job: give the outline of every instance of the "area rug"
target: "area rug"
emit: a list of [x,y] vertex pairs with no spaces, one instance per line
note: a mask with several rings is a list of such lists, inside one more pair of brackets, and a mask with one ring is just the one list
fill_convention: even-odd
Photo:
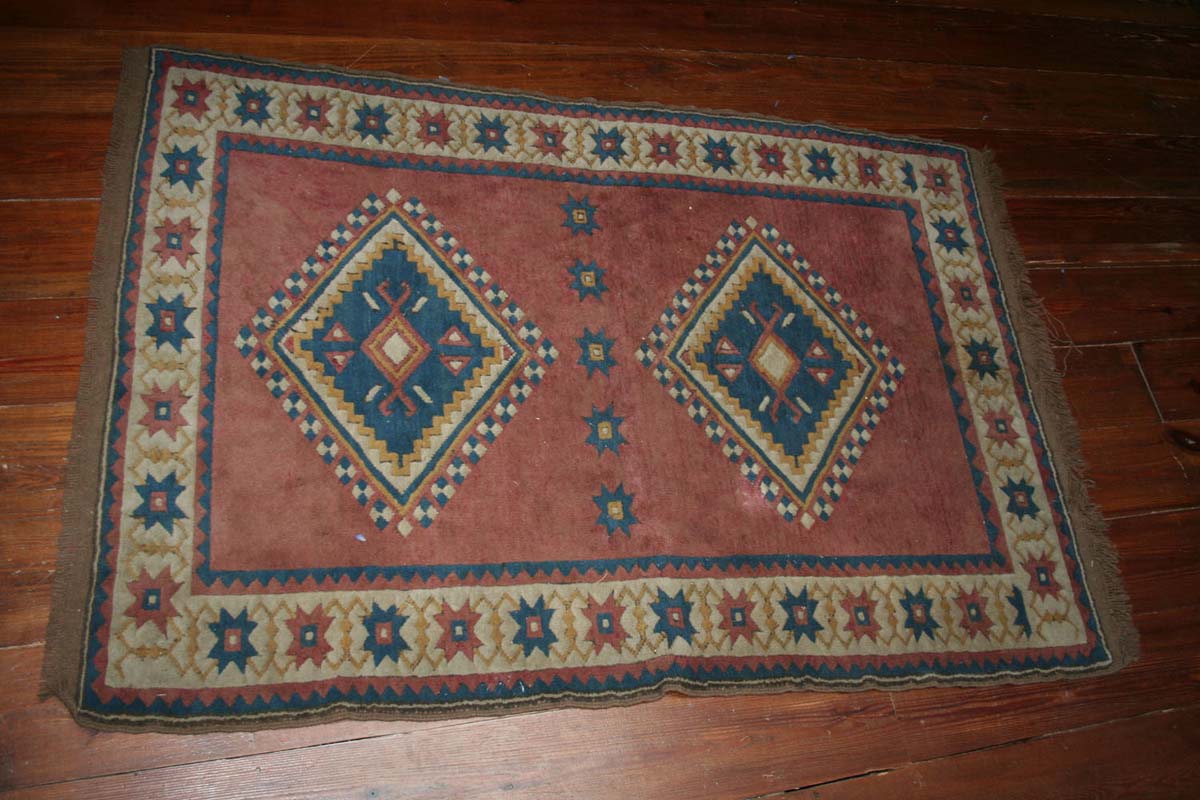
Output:
[[190,731],[268,727],[336,718],[477,715],[556,706],[625,704],[662,695],[991,684],[1060,678],[1114,670],[1133,658],[1137,642],[1102,525],[1079,476],[1079,447],[988,157],[957,146],[725,113],[569,101],[158,47],[127,53],[115,119],[94,276],[94,307],[78,411],[44,684],[87,726]]

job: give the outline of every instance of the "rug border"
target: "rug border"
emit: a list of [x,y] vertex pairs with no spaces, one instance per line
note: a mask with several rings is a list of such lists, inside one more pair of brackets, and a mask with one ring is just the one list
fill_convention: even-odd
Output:
[[[570,696],[517,700],[510,704],[428,710],[382,706],[351,708],[327,707],[304,712],[215,721],[181,717],[178,721],[121,719],[95,715],[80,707],[90,590],[95,574],[96,540],[94,534],[99,501],[106,413],[114,373],[115,327],[123,245],[127,232],[138,141],[143,129],[153,54],[157,48],[294,69],[298,64],[264,58],[158,45],[124,50],[105,167],[100,215],[89,293],[85,353],[69,447],[58,561],[47,633],[39,698],[58,697],[79,724],[98,729],[190,733],[290,727],[353,719],[393,719],[426,720],[496,715],[571,707],[610,707],[634,705],[673,692],[690,696],[770,694],[799,690],[899,690],[944,686],[981,686],[980,678],[931,676],[895,683],[873,676],[849,682],[782,679],[776,682],[696,684],[675,678],[616,697]],[[942,141],[905,135],[904,140],[957,149],[965,153],[989,246],[1029,389],[1031,406],[1038,417],[1083,570],[1084,584],[1112,662],[1080,671],[1050,670],[997,680],[993,685],[1009,685],[1098,676],[1119,670],[1138,658],[1138,636],[1105,521],[1089,496],[1079,436],[1055,362],[1041,300],[1032,287],[1003,199],[1001,174],[990,153]],[[369,72],[305,63],[303,67],[431,86],[443,86],[557,103],[585,103],[606,108],[685,112],[773,123],[824,126],[847,134],[880,135],[819,121],[801,122],[743,112],[651,103],[624,104],[495,89],[468,84],[423,81],[388,72]]]

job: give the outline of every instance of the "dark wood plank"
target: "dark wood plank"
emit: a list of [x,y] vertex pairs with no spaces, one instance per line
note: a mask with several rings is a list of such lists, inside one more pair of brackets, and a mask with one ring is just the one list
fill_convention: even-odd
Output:
[[1040,265],[1063,265],[1144,264],[1158,262],[1200,261],[1200,201],[1191,199],[1075,198],[1013,197],[1007,203],[1014,227],[1028,261]]
[[1060,347],[1055,350],[1056,363],[1063,377],[1063,385],[1078,425],[1082,428],[1120,427],[1158,422],[1158,416],[1152,399],[1141,377],[1132,347],[1128,345],[1077,348]]
[[553,42],[621,47],[666,48],[761,54],[816,56],[946,64],[1183,77],[1198,77],[1200,70],[1191,33],[1167,26],[1100,20],[1082,20],[955,8],[890,7],[863,3],[848,11],[843,4],[818,2],[802,4],[753,0],[734,4],[718,2],[663,2],[648,4],[634,0],[608,0],[604,5],[602,26],[570,4],[547,0],[512,3],[495,0],[414,0],[381,14],[371,0],[345,0],[335,16],[318,7],[273,0],[240,7],[235,15],[219,7],[180,6],[145,0],[83,3],[53,0],[16,7],[10,24],[34,27],[145,29],[149,27],[223,34],[262,29],[278,34],[407,37],[496,44]]
[[1200,422],[1190,421],[1166,425],[1150,424],[1120,428],[1085,429],[1081,434],[1084,456],[1089,468],[1089,477],[1096,483],[1091,494],[1106,516],[1127,515],[1168,508],[1183,508],[1200,505],[1200,452],[1180,440],[1200,438]]
[[62,201],[58,202],[16,202],[0,203],[0,301],[44,297],[83,297],[87,295],[94,237],[98,222],[99,203],[95,201]]
[[[12,30],[0,31],[0,78],[10,90],[0,114],[48,116],[105,114],[112,108],[121,47],[169,42],[178,45],[312,63],[316,53],[327,64],[369,70],[385,70],[428,80],[448,79],[473,84],[631,103],[648,102],[726,108],[803,120],[834,120],[843,125],[917,133],[946,127],[1193,136],[1200,111],[1200,81],[1156,78],[814,57],[550,44],[507,44],[483,47],[467,42],[187,33],[141,30],[96,32]],[[921,108],[920,114],[896,114],[900,108]]]
[[36,404],[62,402],[73,399],[83,358],[85,325],[87,316],[87,301],[76,298],[55,298],[23,301],[0,301],[0,404]]
[[1200,778],[1200,761],[1194,757],[1200,748],[1200,707],[1193,706],[1099,725],[980,752],[907,765],[898,769],[789,793],[788,797],[828,800],[853,800],[972,796],[983,785],[990,799],[1052,797],[1062,800],[1090,800],[1100,797],[1177,798],[1192,795]]
[[1200,508],[1186,511],[1116,519],[1110,523],[1109,535],[1120,556],[1121,573],[1134,608],[1139,613],[1166,612],[1184,605],[1200,605],[1200,530]]
[[905,5],[921,5],[935,7],[962,7],[990,10],[1001,9],[1027,15],[1043,15],[1085,19],[1106,19],[1192,27],[1200,26],[1200,14],[1188,0],[1054,0],[1050,2],[1043,0],[902,0]]
[[1030,275],[1034,288],[1044,300],[1046,311],[1052,318],[1052,325],[1076,344],[1093,344],[1197,336],[1200,332],[1200,269],[1189,266],[1160,266],[1144,268],[1068,269],[1035,269]]
[[0,199],[25,198],[99,198],[104,161],[112,120],[110,114],[78,115],[51,126],[30,126],[13,117],[0,117],[0,158],[6,166],[0,173]]
[[1200,418],[1200,339],[1147,342],[1136,345],[1137,355],[1163,418],[1169,420],[1192,418]]

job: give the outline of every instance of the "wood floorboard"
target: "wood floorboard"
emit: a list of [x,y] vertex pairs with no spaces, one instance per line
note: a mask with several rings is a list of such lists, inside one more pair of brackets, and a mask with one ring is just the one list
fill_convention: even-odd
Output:
[[884,6],[861,4],[848,11],[844,4],[821,2],[796,5],[767,2],[664,2],[648,4],[634,0],[607,0],[601,26],[570,3],[546,0],[511,3],[500,0],[412,0],[381,14],[373,0],[343,0],[339,15],[281,0],[253,3],[234,15],[217,8],[199,14],[194,7],[144,0],[85,3],[53,1],[22,6],[13,16],[14,24],[42,27],[188,30],[213,34],[239,33],[250,27],[282,34],[362,36],[361,19],[371,17],[374,37],[440,39],[477,43],[557,43],[798,56],[811,56],[1083,72],[1197,78],[1200,70],[1191,35],[1172,26],[1102,20],[1070,20],[958,8],[908,8],[902,15]]
[[987,785],[987,797],[997,800],[1038,796],[1037,788],[1060,800],[1093,800],[1100,797],[1179,798],[1191,796],[1200,777],[1200,762],[1194,757],[1200,748],[1200,707],[1194,706],[1108,722],[983,751],[927,762],[786,794],[789,800],[860,800],[883,797],[905,800],[909,798],[968,796],[981,785]]
[[[775,56],[585,45],[503,43],[487,47],[467,42],[263,35],[240,33],[218,34],[150,30],[81,32],[30,29],[0,33],[0,80],[6,81],[7,97],[0,114],[35,114],[44,119],[57,115],[102,114],[112,110],[121,46],[143,46],[168,41],[175,45],[295,61],[318,59],[329,65],[395,72],[424,80],[447,79],[472,84],[570,96],[584,92],[601,100],[628,103],[672,103],[812,120],[836,119],[842,125],[913,133],[958,128],[1194,136],[1200,105],[1200,80],[1093,74],[779,55]],[[898,114],[898,109],[921,109],[919,114]]]
[[[0,443],[0,789],[22,797],[478,797],[683,798],[995,796],[1186,796],[1196,780],[1200,702],[1200,189],[1200,12],[1182,0],[920,0],[789,3],[587,3],[416,0],[391,6],[346,0],[335,15],[316,3],[216,0],[205,8],[140,0],[51,0],[0,11]],[[343,722],[298,729],[189,737],[100,733],[77,727],[57,702],[37,702],[36,693],[61,507],[63,471],[83,344],[91,252],[121,47],[160,43],[620,102],[684,104],[913,134],[992,149],[1005,173],[1010,214],[1059,346],[1055,354],[1081,434],[1095,498],[1107,516],[1142,640],[1142,658],[1120,674],[1075,681],[1007,687],[697,699],[674,697],[634,707],[428,723]]]

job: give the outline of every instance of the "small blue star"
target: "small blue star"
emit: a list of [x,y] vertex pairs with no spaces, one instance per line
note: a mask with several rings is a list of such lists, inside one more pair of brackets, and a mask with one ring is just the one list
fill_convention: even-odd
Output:
[[354,110],[358,120],[352,128],[361,135],[364,140],[370,137],[381,143],[389,133],[388,124],[392,114],[386,111],[382,102],[373,106],[366,103],[360,108]]
[[820,148],[812,147],[807,154],[810,164],[808,171],[810,175],[818,179],[832,180],[837,176],[834,159],[831,155],[828,148]]
[[610,368],[618,364],[611,354],[615,340],[607,337],[605,329],[600,329],[596,334],[585,328],[583,335],[576,340],[581,349],[581,354],[578,364],[585,366],[589,379],[595,371],[599,371],[608,377]]
[[545,655],[549,655],[549,646],[559,640],[551,628],[551,619],[555,610],[546,608],[544,598],[540,596],[532,606],[522,597],[519,609],[510,613],[517,625],[517,631],[513,642],[523,647],[525,657],[530,656],[534,650],[541,650]]
[[209,622],[209,629],[217,639],[209,653],[209,658],[216,658],[218,674],[231,663],[242,672],[246,672],[246,659],[258,655],[258,651],[250,641],[250,634],[259,624],[250,619],[250,610],[242,608],[241,613],[235,616],[222,607],[221,618],[214,622]]
[[244,674],[248,658],[258,655],[258,651],[250,642],[251,633],[259,624],[248,619],[248,609],[243,608],[236,617],[230,614],[228,610],[221,608],[218,622],[207,623],[217,640],[207,656],[218,661],[218,673],[228,665],[233,664]]
[[477,135],[474,142],[483,146],[485,152],[492,149],[501,152],[507,149],[510,143],[507,137],[508,125],[504,124],[501,118],[498,116],[492,119],[482,118],[476,123]]
[[816,618],[816,613],[818,601],[809,597],[808,587],[803,587],[798,595],[793,595],[790,589],[786,589],[786,595],[784,599],[779,601],[785,615],[784,629],[792,633],[795,642],[799,642],[802,637],[808,637],[812,642],[816,643],[816,633],[825,628]]
[[918,642],[924,634],[933,640],[935,636],[934,631],[942,626],[934,619],[932,612],[933,601],[926,594],[924,588],[914,594],[906,588],[904,598],[900,599],[899,603],[906,613],[904,627],[912,631]]
[[1040,511],[1033,498],[1034,492],[1034,487],[1024,479],[1017,483],[1009,476],[1004,486],[1000,487],[1009,499],[1006,507],[1008,512],[1015,514],[1020,519],[1034,516]]
[[194,338],[191,332],[186,329],[186,322],[194,310],[185,306],[182,296],[178,296],[172,300],[167,301],[160,298],[145,305],[152,316],[152,321],[147,330],[147,335],[153,338],[157,346],[170,345],[178,352],[182,352],[182,344],[184,340]]
[[940,217],[932,223],[937,232],[936,243],[941,245],[948,250],[964,253],[968,245],[963,238],[966,229],[955,220]]
[[611,450],[619,455],[619,445],[627,443],[618,428],[625,419],[614,415],[613,410],[614,406],[610,403],[604,411],[599,411],[593,404],[591,415],[582,419],[590,426],[590,432],[586,440],[587,444],[596,447],[599,456],[606,450]]
[[722,169],[732,172],[736,165],[733,154],[733,148],[725,138],[718,140],[709,135],[704,146],[706,153],[704,161],[710,165],[714,171]]
[[690,644],[696,631],[690,619],[692,604],[684,598],[684,592],[681,588],[674,596],[667,595],[663,590],[658,589],[658,600],[649,604],[658,618],[654,629],[655,633],[662,633],[667,636],[669,645],[679,638]]
[[576,260],[575,264],[566,270],[573,277],[569,287],[578,292],[580,302],[584,301],[590,295],[602,301],[602,295],[609,290],[604,281],[605,269],[599,267],[595,261],[585,264],[580,260]]
[[363,645],[364,649],[371,653],[376,667],[386,658],[397,661],[401,652],[411,648],[401,635],[401,630],[408,618],[398,613],[396,604],[384,609],[377,603],[373,603],[372,611],[363,618],[366,635]]
[[567,202],[560,205],[567,216],[562,226],[569,228],[574,236],[581,233],[592,235],[594,231],[602,229],[595,219],[597,207],[591,204],[586,196],[578,200],[569,194]]
[[982,378],[987,377],[995,378],[999,372],[999,366],[996,360],[998,348],[987,339],[976,340],[972,338],[966,349],[970,357],[969,368]]
[[199,155],[197,145],[186,151],[181,150],[177,144],[170,153],[163,154],[169,166],[159,175],[169,179],[171,185],[178,183],[184,183],[189,190],[194,190],[196,183],[200,178],[199,169],[206,159]]
[[268,91],[264,89],[252,89],[246,85],[237,95],[239,104],[235,111],[244,125],[253,122],[261,127],[262,123],[270,118],[269,108],[272,98]]
[[632,512],[632,505],[635,496],[626,492],[622,483],[615,490],[611,490],[603,483],[599,494],[593,497],[594,502],[601,511],[595,523],[605,527],[610,538],[615,531],[620,530],[628,536],[631,535],[630,527],[640,521]]
[[132,516],[142,520],[143,526],[148,530],[155,525],[159,525],[169,533],[174,533],[173,525],[175,520],[186,517],[185,513],[176,503],[185,488],[179,484],[175,473],[171,472],[166,478],[160,480],[149,474],[146,477],[146,483],[135,487],[143,502],[132,512]]
[[601,163],[610,160],[619,162],[625,154],[623,146],[626,137],[615,126],[607,131],[599,131],[593,136],[594,142],[593,153],[600,158]]

